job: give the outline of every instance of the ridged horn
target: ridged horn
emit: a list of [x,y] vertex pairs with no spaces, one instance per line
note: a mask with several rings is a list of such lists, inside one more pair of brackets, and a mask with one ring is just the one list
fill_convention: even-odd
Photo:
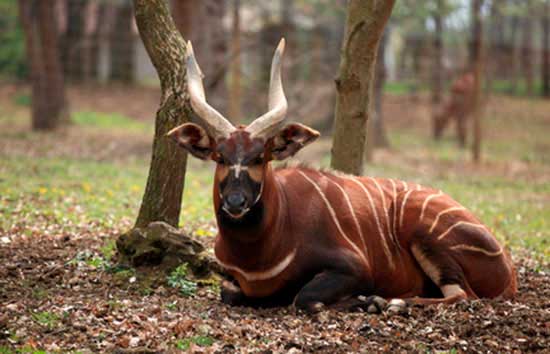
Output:
[[187,87],[190,99],[191,106],[195,112],[206,124],[205,128],[214,138],[227,137],[236,129],[225,117],[207,103],[202,78],[202,73],[196,60],[191,42],[187,43],[186,61],[187,79]]
[[268,107],[269,111],[255,120],[244,129],[250,133],[251,137],[270,137],[280,126],[286,117],[287,107],[287,102],[282,85],[281,72],[282,60],[285,47],[285,39],[282,38],[275,52],[272,60],[270,76],[270,82],[268,102]]

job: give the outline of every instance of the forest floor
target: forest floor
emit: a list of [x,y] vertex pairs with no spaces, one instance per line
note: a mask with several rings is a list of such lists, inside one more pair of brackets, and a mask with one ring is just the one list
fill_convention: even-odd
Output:
[[[164,352],[190,350],[196,352],[496,352],[545,352],[550,346],[550,131],[549,101],[501,97],[491,98],[485,111],[484,161],[479,165],[471,164],[469,152],[457,148],[448,134],[440,143],[429,139],[429,107],[424,96],[413,102],[404,97],[388,96],[384,107],[392,149],[377,150],[367,172],[372,175],[405,179],[441,188],[477,214],[511,251],[518,270],[519,294],[513,301],[479,300],[447,306],[415,307],[400,315],[324,311],[313,316],[295,312],[292,308],[261,310],[228,307],[220,303],[217,285],[188,285],[184,268],[152,278],[146,275],[156,270],[117,268],[114,241],[117,234],[129,228],[136,214],[146,178],[151,138],[155,99],[140,107],[115,104],[117,100],[144,102],[150,91],[118,92],[110,96],[92,89],[71,91],[74,125],[53,134],[29,132],[27,91],[5,86],[0,89],[0,353],[81,352]],[[182,213],[182,228],[211,248],[215,231],[211,203],[212,166],[194,161],[189,166]],[[300,159],[325,166],[330,140],[324,139],[305,150]],[[190,286],[172,287],[176,283]]]

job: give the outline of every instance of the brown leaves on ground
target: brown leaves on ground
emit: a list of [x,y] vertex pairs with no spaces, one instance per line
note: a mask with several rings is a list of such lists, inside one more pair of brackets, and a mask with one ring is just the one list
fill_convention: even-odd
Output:
[[114,351],[145,352],[189,350],[193,352],[328,352],[421,352],[440,350],[463,352],[522,352],[547,350],[550,344],[550,279],[547,265],[543,266],[524,255],[518,263],[520,288],[518,297],[513,301],[485,300],[459,303],[449,306],[412,307],[403,315],[352,313],[325,311],[315,315],[298,314],[291,308],[268,309],[232,308],[220,303],[216,289],[203,286],[191,299],[182,296],[162,282],[151,283],[142,278],[140,271],[115,271],[91,260],[100,258],[102,245],[114,235],[107,232],[98,238],[97,230],[66,235],[61,231],[50,233],[57,236],[15,237],[0,246],[0,348],[35,348],[50,351],[65,351],[76,350],[110,352]]

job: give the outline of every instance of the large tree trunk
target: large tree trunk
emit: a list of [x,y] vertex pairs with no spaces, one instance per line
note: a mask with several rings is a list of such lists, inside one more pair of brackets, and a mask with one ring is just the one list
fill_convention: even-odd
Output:
[[184,95],[186,91],[184,57],[186,46],[184,40],[178,32],[170,15],[167,4],[164,0],[134,0],[136,20],[142,40],[160,78],[162,94],[160,106],[156,116],[152,158],[146,187],[138,217],[136,221],[136,227],[143,227],[154,221],[163,221],[175,227],[178,226],[186,166],[186,155],[182,149],[164,136],[172,128],[189,120],[190,110]]
[[470,51],[470,64],[473,71],[475,80],[474,84],[473,103],[473,136],[472,153],[474,162],[478,163],[481,158],[481,141],[482,137],[481,118],[482,113],[481,90],[483,60],[482,49],[483,48],[482,37],[483,33],[481,15],[481,9],[483,4],[483,0],[472,0],[472,37]]
[[229,102],[229,116],[234,122],[238,122],[242,120],[241,105],[241,101],[242,97],[241,92],[241,62],[240,57],[241,45],[240,36],[241,38],[240,21],[240,0],[234,0],[233,8],[232,23],[231,50],[232,54],[230,83]]
[[550,2],[547,1],[543,6],[542,27],[542,37],[541,35],[542,43],[541,49],[542,55],[542,61],[541,65],[542,75],[542,95],[545,97],[550,97]]
[[19,0],[19,12],[21,21],[25,34],[25,45],[29,64],[32,87],[32,129],[37,130],[51,130],[57,128],[61,123],[68,120],[68,115],[62,67],[60,61],[56,14],[55,7],[48,1]]
[[377,50],[383,31],[394,5],[395,0],[378,1],[349,0],[347,10],[346,31],[341,52],[341,59],[338,77],[335,81],[337,94],[331,164],[332,168],[348,173],[359,175],[363,173],[367,131],[367,121],[371,117],[373,98],[373,81]]

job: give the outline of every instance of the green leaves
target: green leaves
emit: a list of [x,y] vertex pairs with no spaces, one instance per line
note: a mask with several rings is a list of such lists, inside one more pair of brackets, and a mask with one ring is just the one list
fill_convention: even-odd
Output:
[[178,288],[183,296],[189,297],[195,294],[197,287],[196,283],[188,279],[188,270],[187,263],[184,263],[173,270],[167,278],[167,282],[169,286],[174,288]]

